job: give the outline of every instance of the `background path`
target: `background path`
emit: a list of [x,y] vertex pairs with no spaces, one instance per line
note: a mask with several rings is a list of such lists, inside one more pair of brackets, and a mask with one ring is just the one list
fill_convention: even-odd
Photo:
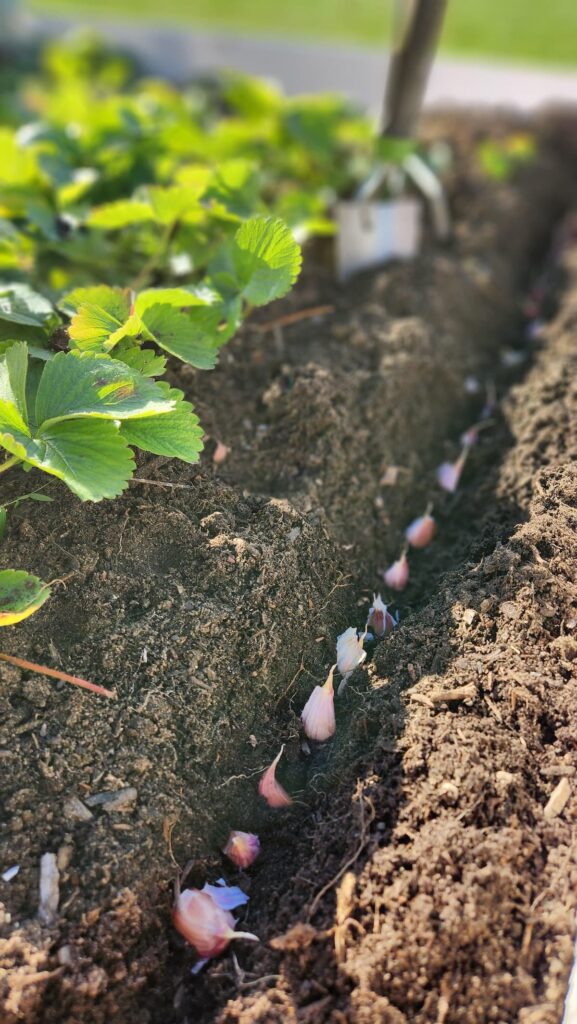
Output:
[[[386,73],[386,54],[353,46],[276,40],[271,38],[240,36],[172,27],[162,24],[139,24],[88,17],[35,17],[27,19],[22,28],[25,35],[61,35],[76,24],[94,28],[107,39],[125,46],[140,56],[151,71],[178,80],[226,67],[277,79],[288,93],[319,91],[338,91],[346,94],[365,108],[379,111]],[[577,73],[526,68],[486,62],[440,59],[433,70],[426,99],[427,104],[488,105],[506,106],[529,110],[548,103],[562,101],[577,103]]]

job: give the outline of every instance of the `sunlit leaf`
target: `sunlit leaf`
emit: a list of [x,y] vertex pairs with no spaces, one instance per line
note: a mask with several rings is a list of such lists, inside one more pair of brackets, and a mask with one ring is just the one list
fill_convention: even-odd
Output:
[[104,286],[94,288],[78,289],[66,295],[64,302],[69,305],[75,302],[77,310],[72,318],[69,328],[69,337],[76,347],[84,351],[94,351],[113,348],[114,344],[127,334],[137,331],[138,325],[135,321],[129,326],[130,306],[126,294],[118,290]]
[[150,340],[154,341],[166,351],[200,369],[211,369],[216,365],[218,354],[217,348],[218,328],[221,317],[220,307],[196,307],[185,313],[168,304],[158,304],[150,307],[143,312],[141,319]]
[[174,405],[165,395],[158,384],[117,360],[88,357],[80,358],[71,353],[59,353],[45,366],[36,394],[36,422],[42,430],[60,421],[80,417],[86,417],[119,420],[169,412]]
[[0,442],[8,451],[35,467],[64,481],[73,492],[83,500],[97,501],[118,496],[126,486],[134,470],[134,463],[132,454],[114,422],[103,420],[71,420],[54,423],[45,430],[39,430],[36,437],[4,429],[4,425],[0,420]]
[[202,292],[198,289],[178,287],[170,288],[151,288],[139,293],[135,303],[135,313],[140,316],[150,307],[157,304],[168,304],[180,309],[186,309],[190,307],[210,304],[218,298],[216,294],[205,288]]
[[203,449],[203,431],[199,424],[198,417],[194,414],[192,405],[184,400],[181,392],[171,388],[166,384],[161,384],[168,398],[176,402],[175,410],[166,416],[155,416],[123,423],[121,429],[121,433],[128,443],[151,453],[175,458],[191,463],[198,461],[200,451]]
[[235,234],[232,246],[232,258],[236,275],[243,297],[252,305],[259,306],[281,297],[288,292],[299,274],[302,259],[300,249],[286,225],[280,219],[257,217],[244,223]]
[[89,227],[105,230],[117,230],[131,225],[140,224],[154,219],[154,213],[149,203],[134,199],[121,199],[95,207],[91,211],[86,221]]

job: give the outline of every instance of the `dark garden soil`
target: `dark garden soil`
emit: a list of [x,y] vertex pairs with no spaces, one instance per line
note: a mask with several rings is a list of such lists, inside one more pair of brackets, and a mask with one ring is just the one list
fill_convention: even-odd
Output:
[[[4,665],[0,669],[1,869],[20,864],[18,876],[0,886],[4,910],[0,944],[0,1004],[5,1024],[177,1024],[347,1024],[560,1023],[571,958],[577,883],[575,780],[577,776],[577,249],[570,242],[549,281],[548,326],[539,341],[524,342],[523,298],[548,259],[553,231],[577,199],[577,119],[559,114],[536,126],[541,155],[506,185],[484,179],[471,154],[491,121],[438,120],[427,127],[431,135],[451,138],[458,152],[450,184],[456,235],[446,248],[337,288],[315,259],[291,298],[263,314],[224,352],[219,370],[205,376],[179,371],[210,437],[200,468],[151,459],[139,466],[138,478],[177,486],[136,483],[116,502],[86,507],[51,483],[52,505],[23,504],[11,516],[0,558],[62,583],[37,615],[2,634],[3,649],[116,688],[114,703]],[[412,582],[397,602],[401,626],[353,677],[338,704],[336,742],[311,751],[302,747],[297,717],[313,683],[323,681],[341,630],[364,621],[378,571],[397,556],[407,524],[434,493],[439,539],[412,560]],[[252,898],[241,925],[262,937],[259,947],[238,943],[197,977],[189,977],[194,958],[169,925],[171,883],[178,868],[194,858],[189,884],[234,876],[218,854],[231,826],[260,833],[263,855],[239,881]],[[478,418],[484,397],[465,392],[466,376],[495,380],[502,402],[470,458],[458,496],[442,496],[434,484],[434,466],[457,453],[459,433]],[[60,869],[60,916],[50,927],[37,920],[39,858],[55,851]],[[260,807],[255,780],[285,741],[280,778],[297,799],[289,811]],[[335,312],[275,329],[270,320],[327,303]],[[5,501],[28,489],[33,478],[7,474]],[[224,462],[212,463],[216,440],[231,448]],[[512,348],[524,361],[504,367],[503,352]]]

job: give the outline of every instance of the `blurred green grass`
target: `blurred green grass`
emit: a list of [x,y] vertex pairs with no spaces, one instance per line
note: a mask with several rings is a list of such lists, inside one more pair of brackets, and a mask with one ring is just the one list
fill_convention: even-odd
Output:
[[[289,0],[280,4],[265,0],[162,0],[59,0],[32,0],[29,7],[39,12],[128,17],[161,21],[177,20],[200,26],[247,33],[263,33],[268,35],[306,37],[317,40],[338,40],[370,45],[381,45],[388,38],[393,0]],[[442,41],[442,51],[460,56],[491,57],[508,60],[566,65],[577,65],[577,0],[550,0],[546,4],[536,0],[449,0],[449,8]]]

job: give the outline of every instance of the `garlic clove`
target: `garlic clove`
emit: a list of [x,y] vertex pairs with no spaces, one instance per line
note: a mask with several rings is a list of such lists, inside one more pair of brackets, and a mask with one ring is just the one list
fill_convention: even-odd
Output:
[[433,539],[436,533],[437,528],[435,519],[428,513],[415,519],[407,528],[405,532],[406,539],[413,548],[421,549],[427,546]]
[[367,622],[367,629],[372,629],[375,635],[380,638],[393,631],[397,624],[395,618],[388,610],[387,605],[383,602],[380,594],[373,596],[373,604],[369,610]]
[[275,808],[288,806],[292,804],[293,800],[282,786],[276,781],[276,768],[284,750],[284,743],[279,753],[270,766],[265,770],[259,782],[258,789],[259,793],[266,801],[270,806]]
[[468,447],[464,447],[458,459],[454,463],[446,462],[440,465],[437,470],[437,481],[444,490],[450,493],[455,493],[458,487],[468,452]]
[[336,650],[337,658],[337,667],[340,674],[346,677],[352,673],[366,659],[367,655],[363,645],[364,639],[364,633],[360,638],[356,627],[350,627],[337,638]]
[[333,677],[336,665],[332,665],[327,679],[323,686],[315,686],[301,714],[304,730],[308,738],[321,743],[327,740],[336,732],[336,724],[334,708],[334,700]]
[[254,834],[241,831],[232,830],[230,834],[227,842],[223,850],[224,853],[238,868],[245,869],[251,865],[258,856],[260,852],[260,842],[258,836]]
[[409,564],[405,551],[400,556],[398,560],[393,563],[383,574],[385,582],[390,588],[399,591],[404,590],[408,583],[409,579]]
[[196,950],[200,957],[207,959],[217,956],[226,948],[232,939],[244,937],[258,942],[258,938],[250,933],[234,932],[235,921],[230,912],[219,907],[208,893],[195,889],[186,889],[179,894],[175,902],[172,913],[173,924],[179,932]]
[[478,442],[479,434],[479,429],[477,426],[473,426],[464,431],[460,439],[461,443],[464,448],[469,448],[473,446]]

